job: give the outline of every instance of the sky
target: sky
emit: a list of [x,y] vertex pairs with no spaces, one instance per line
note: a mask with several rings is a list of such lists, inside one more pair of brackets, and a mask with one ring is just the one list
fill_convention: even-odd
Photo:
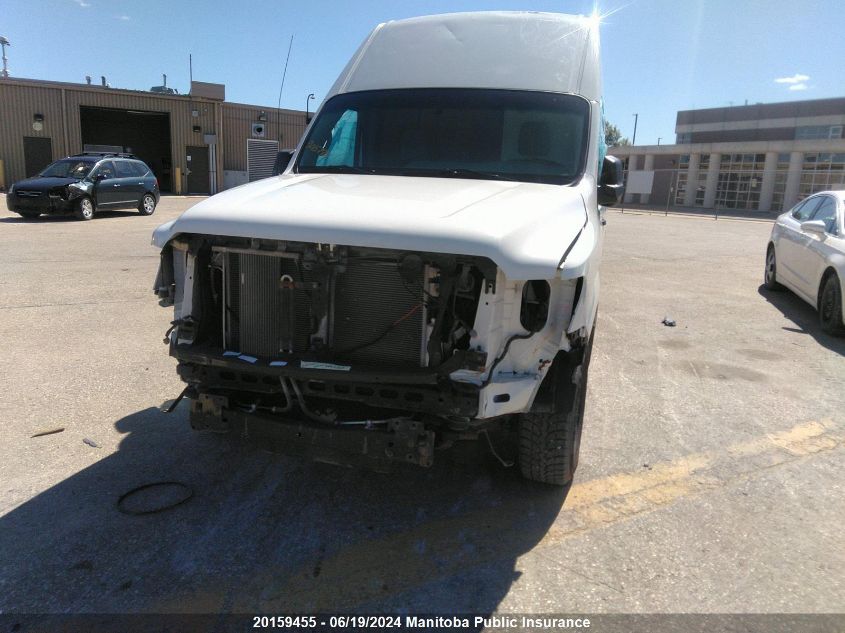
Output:
[[[168,74],[167,84],[186,94],[189,88],[189,53],[193,59],[193,79],[225,84],[227,101],[276,107],[290,38],[293,43],[281,98],[282,107],[304,110],[308,93],[317,97],[309,106],[313,112],[362,40],[379,22],[427,14],[484,10],[529,10],[592,14],[594,0],[525,1],[473,0],[357,0],[350,2],[267,0],[209,0],[186,2],[178,0],[0,0],[0,33],[12,43],[7,49],[10,76],[83,83],[87,74],[97,83],[104,74],[112,87],[146,90],[161,83],[162,72]],[[845,38],[842,33],[845,4],[840,0],[602,0],[597,6],[604,19],[601,29],[604,94],[607,118],[631,140],[637,113],[636,144],[673,143],[676,111],[688,109],[845,96]]]

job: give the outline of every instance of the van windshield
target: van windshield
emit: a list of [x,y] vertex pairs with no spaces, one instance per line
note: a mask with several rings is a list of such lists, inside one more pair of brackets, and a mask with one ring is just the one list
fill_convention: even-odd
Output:
[[554,184],[569,184],[578,180],[584,169],[589,125],[589,103],[581,97],[541,92],[474,89],[403,89],[346,93],[334,97],[326,103],[313,123],[298,158],[297,170],[302,173],[360,173],[417,176],[497,179]]

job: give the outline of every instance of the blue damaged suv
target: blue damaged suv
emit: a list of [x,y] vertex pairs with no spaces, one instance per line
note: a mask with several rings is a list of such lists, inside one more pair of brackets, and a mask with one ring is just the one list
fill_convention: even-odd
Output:
[[36,218],[43,214],[63,214],[72,213],[80,220],[90,220],[97,211],[135,208],[143,215],[152,215],[160,199],[160,193],[157,179],[148,166],[131,154],[110,154],[86,152],[59,160],[51,164],[36,176],[14,183],[7,192],[6,199],[8,209],[26,218]]

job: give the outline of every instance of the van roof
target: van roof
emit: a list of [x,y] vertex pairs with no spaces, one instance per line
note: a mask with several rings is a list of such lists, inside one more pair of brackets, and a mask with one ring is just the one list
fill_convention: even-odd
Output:
[[551,13],[521,12],[473,12],[427,16],[379,24],[357,51],[328,94],[327,98],[339,93],[380,89],[439,87],[486,88],[542,91],[577,94],[595,101],[600,100],[601,86],[597,22],[588,17]]

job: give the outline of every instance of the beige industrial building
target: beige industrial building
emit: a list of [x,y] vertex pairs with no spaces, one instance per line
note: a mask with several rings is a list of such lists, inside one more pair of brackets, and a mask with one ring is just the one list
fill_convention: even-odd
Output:
[[105,85],[69,83],[0,77],[0,186],[4,189],[13,182],[35,174],[52,161],[81,151],[121,151],[133,153],[149,165],[158,178],[162,191],[187,194],[208,194],[270,175],[277,150],[295,147],[306,126],[305,112],[226,102],[223,84],[192,82],[190,95],[180,95],[163,85],[148,91],[114,89]]
[[740,210],[747,212],[776,213],[787,210],[800,200],[815,192],[830,189],[845,189],[845,98],[836,98],[682,111],[677,113],[675,145],[663,145],[612,147],[609,152],[625,161],[628,174],[625,204],[662,208],[690,208]]

